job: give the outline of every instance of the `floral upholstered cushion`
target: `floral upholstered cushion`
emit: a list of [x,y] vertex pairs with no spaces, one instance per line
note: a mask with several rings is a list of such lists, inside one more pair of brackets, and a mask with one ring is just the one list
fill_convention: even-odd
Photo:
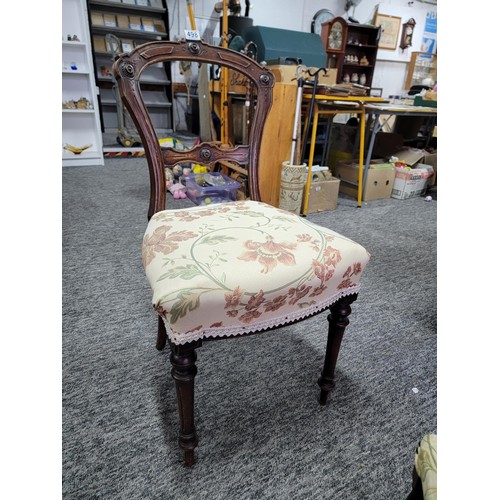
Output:
[[260,202],[250,201],[239,201],[213,205],[208,207],[198,206],[185,209],[160,211],[151,218],[144,236],[142,254],[146,274],[153,291],[153,306],[164,320],[170,340],[177,345],[203,338],[243,334],[285,324],[325,309],[343,296],[358,293],[361,274],[369,259],[369,254],[362,246],[330,230],[317,225],[304,218]]

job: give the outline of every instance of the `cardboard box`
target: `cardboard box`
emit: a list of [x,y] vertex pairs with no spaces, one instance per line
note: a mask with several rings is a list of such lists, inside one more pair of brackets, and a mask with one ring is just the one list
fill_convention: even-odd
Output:
[[155,31],[161,33],[166,33],[166,30],[164,21],[160,19],[153,19],[154,27],[155,27]]
[[[322,71],[319,74],[318,80],[318,84],[323,85],[327,85],[332,86],[336,85],[337,75],[337,69],[333,68],[328,68],[326,74]],[[313,72],[319,68],[310,68],[312,73]]]
[[398,167],[395,168],[396,172],[391,196],[394,198],[403,200],[422,195],[426,192],[428,179],[433,175],[433,170],[432,166],[418,163],[416,168],[409,169]]
[[392,155],[399,159],[397,160],[403,162],[407,165],[412,167],[422,160],[425,155],[425,150],[420,149],[416,148],[405,147],[397,151]]
[[91,22],[92,26],[103,26],[104,24],[104,17],[102,13],[101,12],[91,11]]
[[436,181],[437,173],[437,153],[430,154],[425,150],[416,148],[412,148],[406,147],[394,153],[394,156],[398,158],[399,161],[402,161],[413,168],[415,168],[418,163],[422,163],[425,165],[429,165],[433,167],[434,175],[428,179],[428,187],[435,185]]
[[422,163],[432,166],[434,171],[434,175],[428,180],[428,186],[430,187],[434,186],[437,182],[437,152],[435,153],[431,153],[425,152],[423,158]]
[[129,28],[133,30],[142,30],[142,24],[141,17],[137,16],[129,16]]
[[[362,201],[371,201],[381,199],[390,198],[392,193],[395,176],[395,169],[391,163],[379,163],[373,162],[368,169],[365,184],[363,188]],[[357,199],[358,193],[358,182],[359,164],[351,162],[338,163],[335,167],[334,175],[341,180],[339,191]]]
[[313,172],[313,179],[310,185],[307,212],[308,214],[318,212],[333,210],[337,208],[338,197],[340,184],[340,180],[332,176],[330,170],[325,172]]
[[155,30],[155,28],[154,23],[152,18],[143,17],[141,18],[142,22],[143,30],[147,32],[154,32]]
[[122,51],[127,53],[131,52],[134,48],[135,47],[134,42],[132,39],[122,39],[121,41]]
[[96,52],[106,53],[107,52],[106,43],[105,37],[99,36],[95,36],[94,34],[93,38],[94,50]]
[[112,14],[104,14],[104,26],[109,27],[117,27],[117,23],[116,16]]
[[124,29],[128,29],[129,27],[129,19],[128,15],[124,15],[120,14],[116,16],[117,20],[118,27]]

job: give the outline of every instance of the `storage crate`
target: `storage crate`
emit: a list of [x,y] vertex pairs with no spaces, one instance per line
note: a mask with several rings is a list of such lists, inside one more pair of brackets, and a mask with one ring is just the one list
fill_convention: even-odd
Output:
[[241,185],[240,183],[221,173],[217,172],[210,172],[183,176],[179,179],[186,187],[186,195],[197,205],[206,205],[236,200],[237,192]]

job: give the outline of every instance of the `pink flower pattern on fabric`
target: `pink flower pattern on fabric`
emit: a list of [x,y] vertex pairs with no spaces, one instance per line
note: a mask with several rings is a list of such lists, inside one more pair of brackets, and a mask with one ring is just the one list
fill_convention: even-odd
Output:
[[260,272],[266,274],[271,271],[280,263],[289,266],[295,265],[295,256],[288,250],[293,250],[297,247],[295,243],[285,242],[277,243],[273,240],[272,236],[268,235],[264,243],[250,240],[245,242],[245,247],[249,250],[238,257],[238,259],[245,261],[258,261],[263,267]]
[[179,248],[178,243],[198,236],[198,233],[194,233],[190,231],[176,231],[167,235],[167,232],[172,228],[169,226],[161,226],[155,230],[151,236],[145,235],[142,251],[143,264],[145,268],[154,258],[157,253],[161,253],[167,255]]

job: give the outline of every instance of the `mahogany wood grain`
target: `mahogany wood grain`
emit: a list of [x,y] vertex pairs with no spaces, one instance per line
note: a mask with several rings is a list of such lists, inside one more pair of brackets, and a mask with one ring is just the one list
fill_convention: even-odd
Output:
[[348,317],[351,312],[350,304],[356,300],[357,295],[351,295],[340,299],[333,305],[329,308],[331,312],[328,316],[329,327],[327,344],[324,367],[318,382],[321,389],[319,401],[321,405],[326,405],[329,392],[335,388],[334,374],[344,332],[349,323]]

